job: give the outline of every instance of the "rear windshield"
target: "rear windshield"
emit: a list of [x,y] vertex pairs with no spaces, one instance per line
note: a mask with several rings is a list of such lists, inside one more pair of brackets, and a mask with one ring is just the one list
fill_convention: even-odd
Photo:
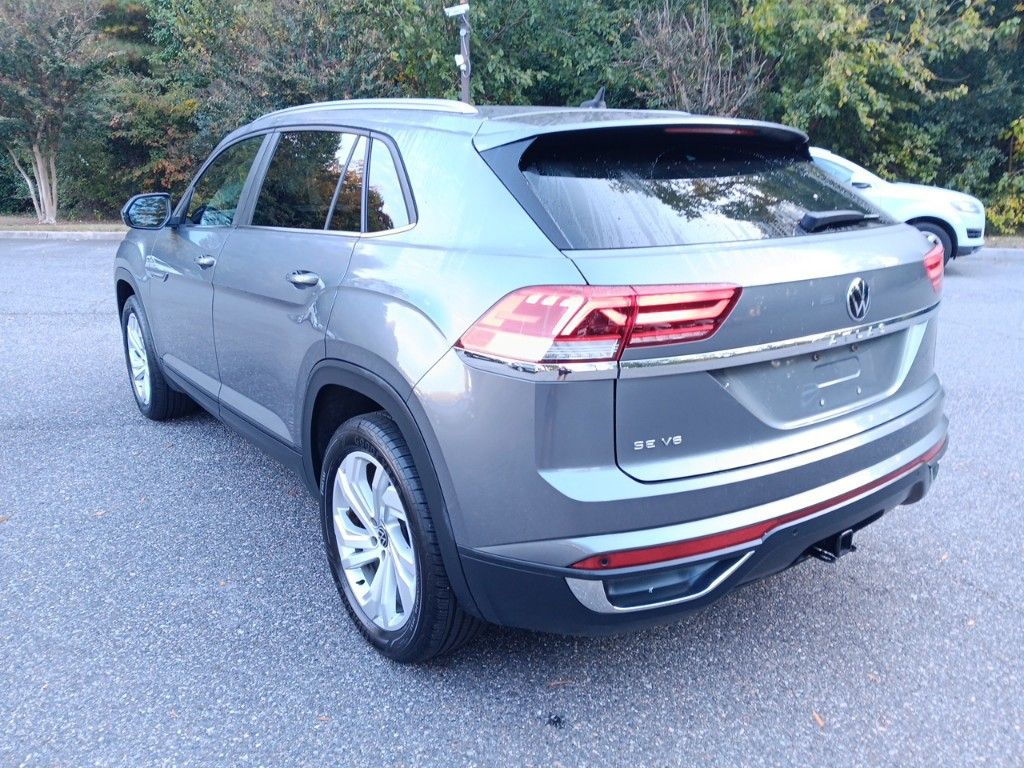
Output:
[[787,237],[807,234],[797,225],[806,212],[853,210],[878,217],[848,226],[859,228],[893,223],[866,201],[842,187],[808,160],[801,147],[762,140],[755,136],[729,136],[676,132],[688,129],[624,130],[585,131],[539,137],[523,154],[519,166],[531,190],[572,249],[605,249],[731,242]]

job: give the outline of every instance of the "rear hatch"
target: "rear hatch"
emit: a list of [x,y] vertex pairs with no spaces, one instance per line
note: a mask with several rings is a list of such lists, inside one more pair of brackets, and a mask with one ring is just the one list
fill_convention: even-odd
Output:
[[615,399],[616,455],[620,468],[640,481],[659,481],[705,474],[800,454],[872,428],[912,410],[935,395],[940,387],[933,373],[934,322],[941,272],[928,273],[924,257],[933,248],[916,229],[893,222],[863,199],[837,185],[810,162],[804,134],[772,125],[688,120],[673,123],[551,130],[482,153],[517,198],[591,285],[628,286],[725,284],[739,287],[738,298],[711,335],[695,340],[624,348],[621,353]]

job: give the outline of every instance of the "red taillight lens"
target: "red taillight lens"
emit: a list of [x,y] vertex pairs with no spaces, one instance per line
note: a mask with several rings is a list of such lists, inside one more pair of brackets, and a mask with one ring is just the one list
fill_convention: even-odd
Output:
[[940,243],[927,253],[924,258],[924,264],[926,272],[936,293],[941,291],[944,269],[944,253],[943,248]]
[[645,346],[706,339],[713,334],[730,313],[740,294],[740,288],[733,286],[696,285],[665,288],[659,287],[635,287],[637,312],[627,346]]
[[468,351],[494,357],[532,363],[560,363],[616,360],[628,346],[648,346],[706,339],[720,327],[738,300],[741,288],[729,285],[682,285],[678,286],[607,287],[599,286],[543,286],[519,289],[503,298],[465,333],[456,345]]

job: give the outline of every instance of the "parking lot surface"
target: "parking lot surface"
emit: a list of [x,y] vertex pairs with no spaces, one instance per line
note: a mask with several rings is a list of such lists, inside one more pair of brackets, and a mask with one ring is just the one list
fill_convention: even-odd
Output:
[[0,766],[107,765],[790,765],[1024,765],[1024,620],[1023,615],[1024,251],[987,250],[952,264],[947,272],[937,364],[947,390],[952,442],[931,495],[918,505],[898,509],[856,537],[859,551],[833,565],[811,562],[727,596],[710,609],[668,626],[607,639],[570,638],[491,628],[460,654],[423,667],[401,667],[377,657],[348,622],[323,558],[316,504],[287,471],[206,414],[157,425],[142,418],[133,403],[123,362],[111,285],[113,243],[0,240]]

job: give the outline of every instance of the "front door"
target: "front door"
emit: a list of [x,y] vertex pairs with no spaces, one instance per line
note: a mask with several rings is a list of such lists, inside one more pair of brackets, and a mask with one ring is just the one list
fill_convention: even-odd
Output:
[[336,130],[298,130],[281,132],[251,210],[250,222],[234,229],[218,263],[214,279],[214,326],[221,382],[221,417],[241,417],[288,445],[300,443],[299,404],[311,367],[324,358],[326,327],[337,291],[361,228],[361,205],[367,138]]
[[204,169],[183,203],[182,218],[178,226],[161,230],[145,263],[151,282],[151,300],[146,307],[156,347],[165,367],[196,386],[212,398],[218,395],[218,372],[213,330],[213,278],[221,251],[232,227],[246,181],[264,139],[262,135],[247,138],[231,145],[218,154]]

